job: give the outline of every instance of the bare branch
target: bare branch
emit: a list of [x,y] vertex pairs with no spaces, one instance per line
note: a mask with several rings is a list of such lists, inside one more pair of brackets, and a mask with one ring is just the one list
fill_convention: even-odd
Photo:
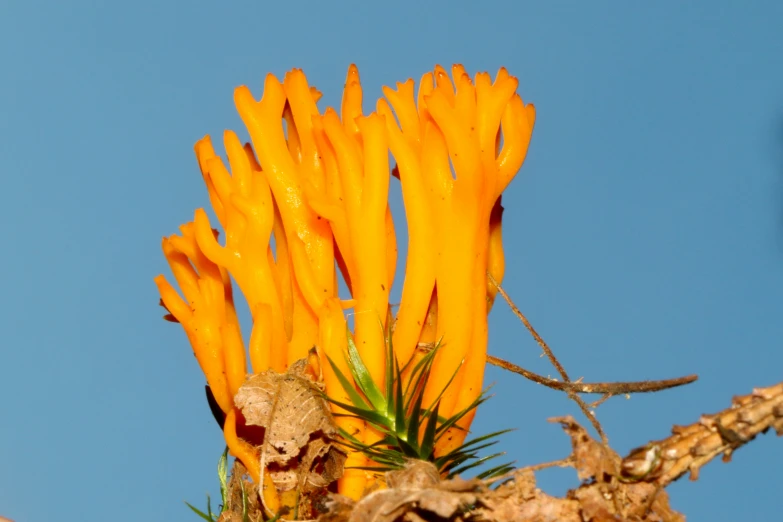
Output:
[[573,391],[577,393],[590,393],[614,395],[655,392],[692,383],[698,379],[697,375],[690,375],[671,379],[621,382],[601,382],[595,383],[565,382],[542,376],[496,356],[488,355],[486,362],[518,374],[534,382],[559,391]]
[[773,428],[779,436],[783,436],[783,382],[766,388],[757,388],[749,395],[733,398],[731,407],[712,415],[702,415],[699,421],[687,426],[675,426],[672,430],[673,435],[660,441],[654,441],[632,451],[621,463],[622,473],[626,480],[633,482],[650,482],[665,486],[690,471],[690,480],[696,480],[701,467],[721,454],[727,463],[735,450],[754,439],[759,434]]
[[[489,280],[497,289],[500,294],[510,307],[512,311],[523,323],[527,329],[542,349],[565,382],[569,383],[572,381],[563,367],[552,351],[543,339],[535,330],[530,323],[491,274],[487,271],[487,276]],[[596,431],[599,435],[607,452],[611,451],[609,446],[608,439],[603,429],[588,405],[578,396],[574,390],[568,388],[564,390],[568,395],[579,407],[582,412],[589,420]]]
[[488,272],[487,274],[490,281],[497,289],[500,294],[509,306],[514,314],[520,319],[547,356],[565,382],[571,382],[565,370],[541,336],[536,331],[528,320],[516,306],[492,275]]

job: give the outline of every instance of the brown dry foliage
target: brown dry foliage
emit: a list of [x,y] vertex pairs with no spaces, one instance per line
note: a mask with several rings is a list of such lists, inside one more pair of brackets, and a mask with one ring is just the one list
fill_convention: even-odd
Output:
[[[441,480],[433,464],[412,460],[405,470],[388,472],[385,477],[387,488],[372,491],[357,502],[328,491],[326,486],[303,489],[299,480],[304,515],[312,516],[323,522],[472,522],[551,521],[580,522],[634,521],[643,522],[682,522],[685,517],[670,508],[665,487],[689,470],[694,480],[700,467],[719,455],[728,456],[739,447],[770,428],[783,435],[783,382],[770,387],[755,389],[752,394],[735,398],[730,408],[713,415],[704,415],[692,425],[674,428],[672,437],[650,443],[633,451],[624,459],[602,442],[596,440],[570,416],[553,418],[549,422],[560,423],[572,444],[571,454],[564,460],[522,468],[498,480]],[[264,520],[257,492],[249,481],[241,478],[245,472],[241,464],[236,463],[229,486],[228,510],[221,515],[220,522],[238,522],[242,520],[241,487],[251,494],[247,506],[249,521]],[[534,471],[552,466],[573,467],[580,484],[561,498],[548,495],[536,487]],[[307,445],[319,440],[317,447],[326,443],[311,434],[309,440],[300,450],[299,455],[307,455]],[[276,394],[287,387],[281,384]],[[277,382],[275,377],[266,381]]]
[[[727,462],[735,450],[771,428],[783,436],[783,383],[753,390],[749,395],[734,398],[730,407],[714,415],[704,415],[690,426],[674,426],[671,437],[640,446],[623,459],[611,449],[599,421],[577,393],[601,393],[605,395],[592,408],[612,396],[627,393],[652,392],[693,382],[695,376],[635,383],[584,383],[572,381],[553,353],[499,286],[498,290],[532,334],[560,374],[562,382],[544,378],[507,362],[499,365],[543,385],[567,393],[586,415],[601,440],[596,440],[570,416],[549,419],[560,424],[573,443],[571,454],[563,460],[521,468],[501,478],[489,480],[442,480],[433,464],[412,460],[404,470],[385,473],[386,488],[370,491],[357,502],[334,493],[334,481],[341,475],[345,455],[336,444],[337,431],[319,382],[308,375],[305,361],[297,362],[285,375],[268,372],[250,377],[235,398],[248,424],[260,426],[265,430],[261,461],[261,470],[271,474],[279,491],[297,490],[299,518],[311,517],[323,522],[509,522],[513,521],[552,522],[684,522],[684,516],[671,509],[665,487],[688,471],[694,481],[701,467],[721,454]],[[228,488],[228,500],[219,522],[241,522],[244,508],[250,522],[264,520],[258,489],[244,478],[245,469],[236,462]],[[536,487],[534,471],[555,466],[574,468],[580,484],[561,498],[549,496]],[[242,505],[243,490],[247,497]]]
[[328,505],[330,512],[321,516],[321,522],[410,522],[433,521],[468,522],[558,521],[573,522],[632,520],[655,522],[679,522],[685,519],[669,507],[666,493],[651,483],[623,483],[616,479],[613,471],[620,465],[620,457],[615,453],[606,451],[602,444],[597,442],[570,416],[550,420],[560,422],[572,441],[572,456],[558,464],[567,463],[575,467],[582,484],[562,498],[549,496],[536,487],[533,469],[525,468],[517,470],[497,487],[493,487],[492,481],[454,479],[441,481],[433,464],[413,460],[404,471],[387,472],[386,479],[389,488],[372,492],[355,503],[343,497],[334,496]]
[[261,459],[261,474],[269,473],[279,492],[296,491],[297,501],[296,512],[307,515],[315,511],[314,505],[326,492],[329,485],[342,475],[345,453],[334,443],[338,432],[327,401],[323,397],[321,385],[307,371],[307,360],[301,360],[292,365],[285,374],[279,374],[271,370],[250,376],[239,390],[234,401],[241,410],[247,425],[264,428],[263,444],[260,449]]

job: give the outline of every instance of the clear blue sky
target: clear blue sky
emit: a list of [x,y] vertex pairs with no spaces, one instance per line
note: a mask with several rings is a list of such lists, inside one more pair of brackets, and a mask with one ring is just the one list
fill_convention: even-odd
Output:
[[[613,399],[598,410],[612,443],[621,453],[728,405],[731,396],[782,380],[783,370],[783,3],[774,0],[749,2],[330,2],[168,2],[28,2],[0,1],[0,155],[2,162],[0,317],[0,515],[31,522],[59,520],[196,520],[181,501],[202,505],[205,491],[216,492],[215,464],[224,444],[203,398],[203,379],[180,327],[162,321],[152,277],[166,269],[159,242],[208,201],[191,148],[201,135],[243,130],[232,103],[233,87],[248,83],[258,96],[264,75],[301,67],[325,95],[321,106],[338,104],[347,65],[358,63],[369,107],[384,84],[419,76],[435,64],[463,63],[471,71],[507,68],[520,79],[519,93],[537,106],[538,118],[527,163],[504,196],[508,269],[506,287],[574,376],[595,380],[663,378],[698,372],[699,383],[657,395]],[[732,464],[712,463],[695,484],[684,480],[670,488],[673,506],[694,520],[765,520],[779,511],[783,442],[769,433],[737,453]],[[567,456],[570,442],[546,417],[578,412],[562,395],[489,368],[497,396],[481,410],[474,425],[479,432],[517,426],[502,445],[520,465]],[[491,316],[490,352],[545,374],[553,373],[519,324],[501,303]],[[578,483],[572,469],[540,473],[540,486],[556,494]]]

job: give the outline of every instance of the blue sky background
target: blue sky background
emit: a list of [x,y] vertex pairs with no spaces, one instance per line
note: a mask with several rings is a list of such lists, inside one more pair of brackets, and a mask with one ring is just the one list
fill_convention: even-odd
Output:
[[[420,75],[437,63],[495,72],[502,64],[520,79],[519,93],[537,107],[538,117],[527,163],[505,194],[506,288],[573,375],[594,381],[666,378],[698,372],[697,384],[655,395],[613,399],[598,410],[613,445],[621,453],[728,405],[731,396],[780,381],[783,370],[783,32],[783,3],[774,0],[749,2],[342,2],[326,3],[206,2],[27,2],[0,1],[0,156],[2,163],[0,318],[0,515],[31,522],[58,520],[195,520],[182,501],[203,505],[205,492],[216,494],[215,464],[224,444],[203,397],[203,379],[181,328],[162,321],[153,276],[166,270],[159,242],[208,202],[191,147],[199,137],[229,128],[244,132],[231,100],[234,87],[245,83],[260,97],[263,75],[300,67],[325,94],[320,107],[338,104],[348,63],[359,64],[368,109],[386,85]],[[684,480],[669,488],[672,505],[693,520],[768,520],[779,508],[783,442],[769,433],[737,453],[732,464],[712,463],[694,484]],[[486,373],[498,396],[481,409],[474,426],[478,432],[517,427],[501,444],[520,465],[562,458],[569,453],[569,440],[547,417],[579,412],[563,395],[490,367]],[[547,375],[552,373],[533,342],[502,303],[491,315],[490,352]],[[578,482],[572,469],[539,473],[542,488],[560,494]]]

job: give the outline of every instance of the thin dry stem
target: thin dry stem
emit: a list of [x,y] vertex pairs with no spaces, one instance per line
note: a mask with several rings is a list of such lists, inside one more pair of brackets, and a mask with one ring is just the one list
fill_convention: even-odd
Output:
[[487,362],[494,365],[518,374],[534,382],[559,391],[573,391],[577,393],[591,393],[602,394],[611,396],[634,393],[645,393],[659,391],[691,383],[698,379],[698,375],[690,375],[671,379],[621,382],[601,382],[597,383],[565,382],[545,377],[535,373],[515,364],[495,356],[487,355]]
[[[527,329],[542,349],[565,382],[571,384],[572,382],[562,365],[544,340],[535,330],[529,321],[514,303],[492,275],[488,271],[487,275],[490,281],[497,289],[500,294],[507,303],[513,312],[523,323]],[[589,420],[596,431],[599,435],[607,450],[609,449],[608,438],[594,414],[590,411],[589,407],[575,392],[571,387],[567,387],[562,391],[566,391],[569,397],[578,405],[580,409]]]
[[522,472],[531,471],[533,472],[545,469],[556,467],[566,468],[567,467],[574,467],[574,455],[569,455],[568,457],[554,461],[552,461],[524,467],[513,470],[514,473],[518,473]]
[[[489,280],[497,289],[500,294],[510,307],[513,313],[519,318],[542,349],[565,382],[571,384],[571,380],[562,365],[544,340],[535,330],[532,325],[510,298],[491,274],[488,271],[487,275]],[[607,436],[600,423],[585,401],[579,397],[573,388],[569,387],[564,390],[567,394],[578,406],[582,412],[588,419],[600,437],[604,451],[607,456],[611,455],[612,453]],[[618,492],[616,477],[620,475],[620,465],[614,460],[615,472],[611,480],[610,488],[616,492]],[[619,513],[621,505],[624,501],[618,494],[613,494],[612,497],[615,507]]]
[[571,381],[566,371],[541,336],[536,331],[528,320],[513,302],[505,291],[489,272],[487,274],[490,281],[497,289],[500,294],[510,307],[512,311],[523,323],[527,329],[542,349],[550,361],[560,374],[564,381],[569,382]]

